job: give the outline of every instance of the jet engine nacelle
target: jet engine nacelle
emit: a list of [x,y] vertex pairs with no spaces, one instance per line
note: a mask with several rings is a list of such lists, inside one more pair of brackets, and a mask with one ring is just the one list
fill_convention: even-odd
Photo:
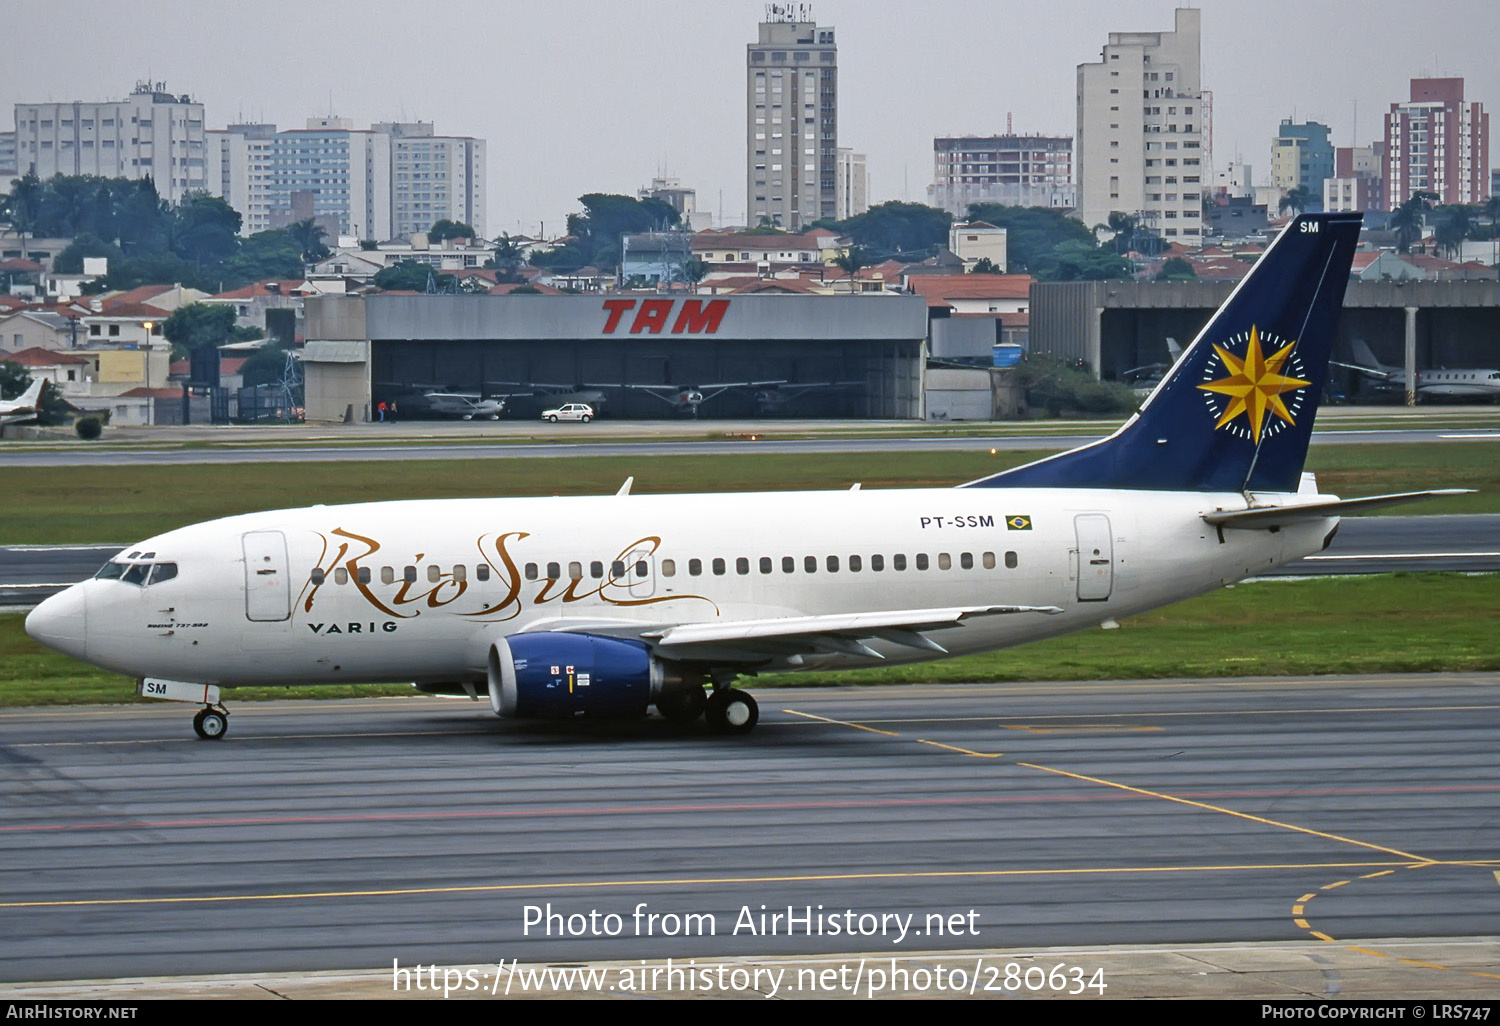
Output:
[[495,640],[489,648],[487,678],[492,708],[498,716],[522,718],[567,718],[577,716],[623,717],[645,715],[655,693],[660,693],[664,677],[662,664],[651,655],[649,647],[641,642],[586,634],[540,633],[509,635]]

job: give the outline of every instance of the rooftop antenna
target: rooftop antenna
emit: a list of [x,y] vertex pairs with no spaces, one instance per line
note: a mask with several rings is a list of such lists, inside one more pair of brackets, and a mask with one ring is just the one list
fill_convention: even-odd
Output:
[[1013,114],[1009,111],[1007,112],[1006,133],[1007,136],[1012,136],[1013,134],[1012,120]]

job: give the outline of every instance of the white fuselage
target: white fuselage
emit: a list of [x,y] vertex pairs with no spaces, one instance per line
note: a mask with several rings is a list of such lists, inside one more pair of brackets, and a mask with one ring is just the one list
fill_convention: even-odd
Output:
[[1418,390],[1424,394],[1449,397],[1487,397],[1500,399],[1500,370],[1490,369],[1457,369],[1453,370],[1433,369],[1421,371],[1418,380]]
[[[975,619],[928,635],[953,656],[992,649],[1095,626],[1234,582],[1319,550],[1338,520],[1327,517],[1274,531],[1215,529],[1200,519],[1205,511],[1246,508],[1244,494],[975,488],[684,495],[397,501],[246,514],[168,532],[124,550],[118,560],[175,565],[171,579],[144,585],[120,579],[92,579],[49,601],[50,614],[27,627],[52,646],[126,675],[225,685],[484,681],[487,646],[499,636],[538,630],[664,626],[833,614],[998,604],[1061,608],[1058,615],[1028,613]],[[867,655],[827,652],[765,659],[763,670],[862,666],[882,662]],[[934,653],[875,639],[868,644],[890,662],[932,659]]]

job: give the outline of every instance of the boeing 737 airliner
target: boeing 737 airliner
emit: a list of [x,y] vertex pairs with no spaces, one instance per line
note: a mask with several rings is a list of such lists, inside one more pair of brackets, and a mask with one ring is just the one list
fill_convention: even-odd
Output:
[[754,698],[731,683],[756,673],[911,662],[994,649],[1096,626],[1241,580],[1326,547],[1342,513],[1420,497],[1421,493],[1347,501],[1321,494],[1302,469],[1359,228],[1359,215],[1300,215],[1286,228],[1131,419],[1106,440],[955,488],[716,495],[634,496],[559,497],[380,502],[245,514],[164,533],[125,549],[91,579],[43,602],[26,620],[28,634],[50,647],[139,679],[140,694],[201,704],[194,726],[203,737],[222,737],[228,725],[220,687],[409,681],[428,693],[487,695],[495,714],[520,717],[641,716],[651,711],[726,733],[746,733],[759,718]]

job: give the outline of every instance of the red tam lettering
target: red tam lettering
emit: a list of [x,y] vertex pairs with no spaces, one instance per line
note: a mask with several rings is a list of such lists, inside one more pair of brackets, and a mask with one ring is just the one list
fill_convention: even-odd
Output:
[[672,328],[672,333],[716,333],[729,305],[729,299],[718,299],[705,302],[696,299],[684,300],[681,311]]
[[609,315],[603,329],[603,333],[611,333],[615,332],[624,313],[634,307],[636,302],[634,299],[610,299],[604,301],[603,306],[608,311]]
[[665,299],[643,300],[630,329],[631,334],[647,331],[654,334],[660,333],[666,325],[673,304],[673,300]]

